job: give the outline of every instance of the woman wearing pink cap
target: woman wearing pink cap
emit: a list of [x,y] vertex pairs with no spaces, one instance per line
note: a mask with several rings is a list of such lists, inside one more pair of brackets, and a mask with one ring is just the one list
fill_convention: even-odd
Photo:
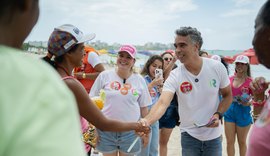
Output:
[[[120,47],[117,58],[117,68],[113,70],[108,70],[101,73],[100,74],[95,81],[90,92],[91,97],[98,95],[100,90],[102,89],[106,92],[106,97],[103,109],[102,110],[103,114],[108,118],[118,120],[125,122],[137,122],[140,118],[145,116],[149,112],[147,107],[151,102],[151,98],[146,85],[144,78],[139,74],[133,72],[133,67],[136,61],[135,57],[137,52],[135,47],[131,45],[124,45]],[[141,141],[135,141],[133,146],[133,141],[137,140],[134,131],[120,132],[109,132],[101,130],[98,130],[99,140],[97,146],[97,150],[105,156],[115,156],[119,155],[123,156],[128,155],[134,155],[139,153],[141,148]],[[143,143],[148,143],[145,139]]]
[[251,103],[250,101],[252,92],[249,86],[252,81],[250,72],[249,57],[242,55],[236,56],[235,65],[235,76],[230,77],[230,81],[233,95],[233,101],[228,110],[224,113],[225,127],[225,132],[227,143],[227,150],[228,156],[232,156],[235,155],[235,150],[234,146],[235,142],[235,136],[237,136],[239,147],[239,152],[241,156],[245,156],[247,148],[246,141],[247,135],[249,131],[250,127],[252,123],[251,110]]
[[[92,40],[95,36],[95,34],[84,35],[79,29],[74,26],[69,24],[65,24],[58,27],[54,29],[50,36],[48,43],[48,54],[46,57],[42,58],[49,63],[55,68],[71,91],[75,97],[80,115],[81,115],[81,124],[83,133],[88,131],[88,125],[87,121],[91,123],[100,129],[108,131],[117,131],[140,130],[140,131],[144,129],[140,124],[135,122],[131,121],[127,123],[106,118],[94,104],[90,99],[85,89],[81,83],[76,79],[72,75],[72,71],[75,67],[79,67],[82,63],[82,59],[84,55],[84,42]],[[88,152],[88,155],[90,155],[90,145],[85,144],[86,151]],[[55,59],[51,60],[53,55]],[[68,132],[68,130],[63,130],[64,132]]]

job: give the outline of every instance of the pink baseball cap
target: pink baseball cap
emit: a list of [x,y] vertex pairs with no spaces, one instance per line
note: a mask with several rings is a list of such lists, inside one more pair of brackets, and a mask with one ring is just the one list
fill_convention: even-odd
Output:
[[128,45],[122,45],[119,50],[118,53],[121,52],[126,52],[133,58],[135,58],[137,52],[136,48],[132,45],[126,44]]

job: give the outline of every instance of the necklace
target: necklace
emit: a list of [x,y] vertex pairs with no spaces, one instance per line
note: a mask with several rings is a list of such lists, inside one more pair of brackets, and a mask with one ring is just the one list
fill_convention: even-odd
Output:
[[58,68],[63,70],[67,75],[68,76],[72,76],[68,73],[67,69],[59,65],[57,65]]
[[243,77],[234,77],[235,80],[245,80],[246,78],[246,76],[241,76]]

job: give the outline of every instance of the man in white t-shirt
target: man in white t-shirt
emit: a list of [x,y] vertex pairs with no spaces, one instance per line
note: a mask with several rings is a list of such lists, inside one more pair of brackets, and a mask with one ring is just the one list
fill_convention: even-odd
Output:
[[[175,43],[174,45],[176,49],[175,52],[177,57],[182,64],[172,71],[169,76],[164,85],[162,93],[156,105],[151,110],[149,114],[145,118],[140,120],[145,124],[152,124],[162,116],[176,92],[179,104],[179,113],[181,121],[180,129],[181,133],[182,156],[198,156],[202,155],[213,156],[221,156],[222,154],[221,135],[223,130],[220,119],[222,119],[222,115],[227,109],[232,101],[232,96],[229,79],[225,67],[220,62],[206,58],[199,57],[199,51],[203,41],[202,40],[201,34],[196,28],[188,27],[182,27],[176,31]],[[220,93],[222,96],[222,101],[219,100]]]

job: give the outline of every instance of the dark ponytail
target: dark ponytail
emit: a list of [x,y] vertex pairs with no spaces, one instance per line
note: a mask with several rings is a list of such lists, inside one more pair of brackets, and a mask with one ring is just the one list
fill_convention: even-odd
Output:
[[52,56],[54,56],[48,52],[47,55],[41,58],[43,60],[49,64],[56,69],[56,65],[55,61],[52,60]]

